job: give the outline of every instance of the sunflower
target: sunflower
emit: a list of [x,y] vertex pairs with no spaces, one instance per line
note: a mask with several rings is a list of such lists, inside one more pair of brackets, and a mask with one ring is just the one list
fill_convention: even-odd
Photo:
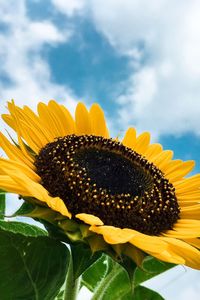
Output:
[[[99,242],[104,247],[110,247],[118,253],[124,253],[136,260],[136,253],[141,251],[164,261],[179,264],[184,264],[196,269],[200,269],[200,242],[198,238],[200,234],[200,174],[184,178],[194,167],[194,161],[172,160],[173,152],[169,150],[163,150],[161,144],[150,144],[150,134],[146,131],[137,137],[135,128],[129,128],[121,141],[110,138],[102,109],[97,104],[93,104],[89,111],[82,102],[77,105],[74,119],[65,107],[52,100],[47,105],[43,103],[38,103],[38,115],[25,105],[22,109],[15,105],[14,101],[8,103],[9,114],[2,115],[3,120],[17,133],[18,143],[12,143],[0,132],[0,145],[9,159],[0,158],[0,188],[8,192],[19,194],[24,199],[34,201],[38,207],[48,209],[57,215],[58,224],[65,232],[71,240],[81,239],[88,242],[93,250]],[[75,238],[74,232],[80,232]],[[91,241],[96,241],[94,246]]]

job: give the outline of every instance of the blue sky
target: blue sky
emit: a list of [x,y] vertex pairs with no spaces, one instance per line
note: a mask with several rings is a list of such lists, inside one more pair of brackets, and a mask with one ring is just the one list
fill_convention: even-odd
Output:
[[84,101],[89,107],[92,102],[98,102],[104,109],[112,135],[122,136],[128,126],[136,126],[138,132],[150,131],[152,135],[152,140],[160,141],[166,149],[174,149],[175,157],[185,160],[192,159],[196,160],[196,172],[200,171],[200,161],[199,157],[200,149],[200,45],[200,4],[198,0],[179,0],[175,1],[159,0],[67,0],[17,0],[0,0],[0,109],[4,113],[6,101],[14,98],[19,105],[29,105],[35,110],[38,101],[46,102],[53,98],[67,105],[72,113],[78,100]]
[[[172,148],[175,152],[175,156],[184,159],[197,159],[197,172],[199,168],[199,137],[200,129],[199,118],[200,108],[198,80],[200,76],[199,71],[183,62],[189,60],[188,56],[196,56],[192,47],[200,47],[198,39],[193,33],[193,25],[188,26],[191,17],[195,19],[196,1],[192,1],[189,6],[184,3],[182,22],[174,33],[174,40],[170,37],[176,17],[174,16],[180,8],[179,4],[169,5],[164,1],[159,6],[155,0],[147,15],[142,10],[145,0],[140,4],[136,1],[124,1],[128,4],[123,6],[121,1],[107,1],[102,8],[98,2],[90,1],[63,1],[59,0],[45,1],[25,1],[21,0],[16,3],[15,1],[2,1],[1,12],[0,32],[2,48],[0,52],[1,65],[0,70],[0,100],[2,104],[7,100],[13,98],[21,105],[28,104],[34,107],[39,100],[46,101],[51,98],[64,102],[73,110],[77,101],[81,100],[86,102],[88,106],[94,101],[100,103],[105,111],[113,134],[122,136],[128,126],[136,126],[139,132],[149,130],[152,134],[152,138],[161,141],[165,148]],[[178,35],[185,35],[187,46],[182,51],[176,40]],[[166,7],[174,13],[163,17]],[[176,44],[169,47],[165,45],[165,41],[171,43],[175,40]],[[199,55],[191,63],[198,64]],[[181,54],[186,59],[180,63]],[[163,27],[163,32],[158,30],[158,26]],[[180,26],[188,27],[188,32]],[[188,11],[189,17],[185,18]],[[154,18],[159,13],[159,18]]]

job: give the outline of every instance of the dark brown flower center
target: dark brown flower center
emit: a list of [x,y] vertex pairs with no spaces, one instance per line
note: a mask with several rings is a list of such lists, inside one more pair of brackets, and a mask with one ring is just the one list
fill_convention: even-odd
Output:
[[111,225],[117,227],[134,229],[147,234],[156,235],[166,230],[171,229],[179,217],[179,209],[173,185],[165,178],[163,173],[158,168],[136,152],[113,140],[97,136],[82,136],[71,135],[57,139],[43,147],[35,161],[37,172],[41,177],[41,183],[49,192],[53,196],[59,196],[65,203],[74,218],[77,213],[85,213],[92,214],[99,217],[103,221],[105,225]]

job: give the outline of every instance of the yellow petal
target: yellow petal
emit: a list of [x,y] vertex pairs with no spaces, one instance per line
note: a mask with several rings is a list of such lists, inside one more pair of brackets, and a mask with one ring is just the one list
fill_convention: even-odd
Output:
[[98,104],[93,104],[90,109],[89,115],[90,115],[91,124],[92,134],[98,136],[102,136],[107,138],[108,131],[106,125],[106,123],[103,110],[101,108]]
[[182,180],[178,182],[175,182],[174,184],[176,191],[177,195],[190,192],[195,192],[195,189],[198,189],[199,191],[200,185],[200,174],[196,174],[196,175],[190,177]]
[[163,150],[162,151],[162,146],[159,144],[151,144],[147,149],[144,155],[146,158],[152,162],[154,159],[154,158],[158,156],[158,154],[160,154]]
[[140,233],[134,236],[130,241],[130,243],[141,249],[146,252],[154,256],[155,253],[159,253],[166,250],[167,246],[166,245],[159,237],[147,235]]
[[87,109],[83,103],[78,103],[77,107],[76,108],[75,116],[76,124],[76,133],[79,135],[88,135],[92,134],[91,123],[89,114],[87,110]]
[[75,133],[75,124],[73,119],[71,115],[67,109],[64,105],[59,105],[56,101],[52,100],[48,103],[48,107],[51,113],[54,117],[54,119],[56,122],[60,132],[60,136],[64,136]]
[[5,191],[11,193],[13,193],[26,196],[31,196],[29,192],[20,185],[13,180],[10,176],[6,175],[0,175],[0,189],[1,189]]
[[183,161],[179,159],[174,160],[170,161],[166,167],[166,168],[163,169],[163,171],[165,174],[166,175],[170,174],[177,168],[182,165]]
[[81,213],[80,214],[76,214],[76,216],[75,217],[79,219],[85,223],[91,225],[103,225],[103,222],[97,217],[91,214]]
[[[36,130],[34,130],[31,126],[31,125],[29,126],[24,123],[24,121],[21,121],[21,135],[27,143],[30,148],[37,154],[38,154],[40,150],[46,143],[46,141],[41,139],[38,136]],[[20,145],[21,151],[22,149],[22,144],[26,148],[23,142],[23,140]],[[27,153],[28,155],[28,152]]]
[[65,123],[66,120],[64,120],[64,115],[63,111],[58,103],[53,100],[50,100],[48,104],[49,111],[51,114],[53,118],[56,125],[57,129],[59,135],[57,136],[65,136],[66,134],[66,129],[68,125],[68,124]]
[[[31,132],[27,131],[26,124],[24,121],[23,116],[22,109],[16,106],[13,100],[10,102],[8,102],[8,108],[13,118],[16,125],[16,131],[18,139],[18,143],[21,150],[25,157],[29,158],[29,153],[26,146],[25,145],[23,140],[21,139],[23,138],[27,141],[29,146],[37,153],[37,151],[40,149],[37,147],[40,142],[40,141],[36,136],[36,142],[35,144],[35,140],[31,138],[30,133]],[[41,147],[42,143],[38,146],[40,147]],[[33,131],[33,135],[37,135],[34,133]],[[22,120],[21,118],[22,115]]]
[[185,259],[182,257],[181,257],[173,252],[169,249],[168,250],[160,252],[161,253],[154,253],[153,256],[160,260],[170,263],[179,264],[185,264]]
[[181,208],[181,212],[194,212],[192,211],[197,212],[197,210],[200,214],[200,204],[195,204],[197,205],[192,205],[185,207]]
[[195,162],[193,161],[186,161],[188,162],[183,162],[176,166],[174,168],[167,172],[165,174],[166,177],[170,179],[169,180],[173,182],[181,179],[190,172],[191,172],[195,165]]
[[126,133],[123,140],[122,141],[123,145],[132,149],[134,149],[134,148],[136,141],[136,132],[135,128],[129,128],[126,132]]
[[40,145],[44,145],[49,142],[49,135],[48,133],[39,121],[39,119],[34,113],[31,109],[26,106],[22,109],[18,109],[20,108],[16,107],[16,111],[18,115],[18,120],[19,118],[20,125],[23,125],[23,128],[26,132],[27,128],[27,127],[31,127],[32,131],[34,131],[35,135],[34,137],[35,139],[36,144]]
[[169,230],[162,234],[163,236],[176,238],[181,239],[190,238],[194,238],[200,235],[200,229],[198,228],[199,229],[187,230],[181,229],[173,230]]
[[190,211],[183,211],[183,212],[181,211],[180,217],[183,218],[189,219],[193,219],[200,220],[200,214],[199,210],[196,211],[194,210]]
[[103,235],[104,239],[108,244],[112,244],[125,243],[129,241],[135,234],[135,232],[130,230],[131,231],[124,230],[126,229],[121,229],[116,227],[110,226],[91,226],[90,229],[93,232]]
[[97,227],[95,226],[91,226],[90,229],[92,231],[103,235],[105,241],[109,244],[121,244],[129,242],[131,244],[145,251],[158,252],[163,251],[167,248],[166,247],[165,243],[161,241],[158,237],[150,236],[141,233],[135,230],[125,228],[123,229],[111,226],[101,226]]
[[66,125],[66,135],[75,134],[75,123],[70,113],[64,105],[60,105],[61,108],[64,114],[65,121]]
[[8,139],[0,132],[0,145],[1,147],[9,158],[13,160],[21,162],[25,164],[31,168],[33,168],[33,159],[30,155],[29,157],[24,156],[24,155],[20,149],[14,145],[10,143]]
[[138,139],[137,137],[136,142],[134,148],[135,151],[142,155],[144,155],[144,154],[146,151],[149,145],[150,141],[150,134],[147,132],[145,132],[138,136]]
[[178,198],[178,202],[181,209],[185,207],[191,206],[192,204],[192,206],[198,204],[200,204],[200,201],[190,201],[192,200],[188,201],[180,201]]
[[15,130],[16,128],[15,123],[11,115],[7,114],[2,114],[1,116],[5,123],[11,127],[11,128]]
[[187,193],[183,192],[185,193],[179,193],[178,198],[179,199],[185,201],[189,200],[194,201],[194,200],[199,201],[200,199],[200,190],[195,190],[194,192],[192,191]]
[[27,176],[33,180],[37,182],[41,181],[40,180],[40,176],[34,172],[35,171],[22,163],[18,162],[17,162],[13,160],[9,160],[1,158],[0,159],[0,170],[3,169],[11,170],[11,171],[15,170],[19,170],[25,174]]
[[173,156],[173,151],[169,150],[164,150],[166,151],[163,151],[155,157],[152,160],[152,161],[156,166],[162,170],[163,170],[172,158]]
[[200,228],[200,221],[188,219],[180,219],[174,224],[174,228],[182,228],[184,227],[187,228],[185,227],[189,228],[193,228],[197,227]]
[[69,217],[70,219],[71,215],[70,212],[69,212],[64,203],[59,197],[53,197],[49,196],[48,191],[40,184],[32,180],[27,176],[25,174],[18,170],[10,170],[4,169],[5,174],[9,175],[13,180],[23,188],[25,192],[29,194],[30,196],[35,198],[47,204],[49,207],[65,216]]
[[48,128],[48,129],[51,134],[51,138],[52,140],[57,137],[59,137],[59,132],[60,134],[58,127],[57,129],[57,124],[55,122],[55,118],[53,118],[53,117],[49,111],[48,106],[41,102],[40,102],[37,107],[38,112],[40,120],[45,127]]
[[167,238],[163,237],[162,240],[168,243],[170,250],[176,254],[177,255],[181,257],[185,260],[185,265],[186,265],[195,269],[200,269],[200,251],[197,250],[197,249],[183,241],[177,239],[171,238]]
[[184,239],[185,242],[188,243],[197,248],[200,249],[200,238],[193,238],[191,239]]

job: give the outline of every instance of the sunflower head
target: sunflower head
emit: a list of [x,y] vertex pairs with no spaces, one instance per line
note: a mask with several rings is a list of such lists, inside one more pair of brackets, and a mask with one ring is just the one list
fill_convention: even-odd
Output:
[[122,228],[129,228],[137,230],[144,233],[156,235],[165,230],[171,229],[179,217],[179,206],[176,197],[174,188],[164,176],[160,170],[139,154],[119,142],[110,139],[92,135],[70,135],[56,139],[54,142],[48,144],[40,151],[35,160],[36,171],[41,178],[41,184],[49,191],[52,196],[59,196],[64,202],[75,219],[76,214],[85,213],[100,217],[104,224]]
[[136,137],[135,128],[129,128],[121,142],[109,136],[103,112],[97,104],[93,104],[89,112],[81,102],[77,106],[74,120],[65,106],[59,104],[51,100],[48,105],[39,102],[37,115],[27,107],[19,108],[12,102],[8,104],[9,114],[3,116],[4,121],[17,132],[18,146],[14,145],[1,133],[0,138],[0,144],[9,159],[0,159],[0,188],[18,194],[27,201],[34,204],[34,208],[29,215],[35,218],[43,219],[62,230],[67,237],[69,242],[81,241],[90,245],[93,252],[102,249],[114,252],[119,256],[122,252],[136,260],[136,253],[147,253],[157,258],[168,262],[185,264],[194,268],[200,268],[199,240],[200,232],[200,189],[200,174],[185,178],[195,165],[193,161],[184,162],[172,159],[173,151],[163,150],[161,144],[150,144],[150,135],[146,132]]

